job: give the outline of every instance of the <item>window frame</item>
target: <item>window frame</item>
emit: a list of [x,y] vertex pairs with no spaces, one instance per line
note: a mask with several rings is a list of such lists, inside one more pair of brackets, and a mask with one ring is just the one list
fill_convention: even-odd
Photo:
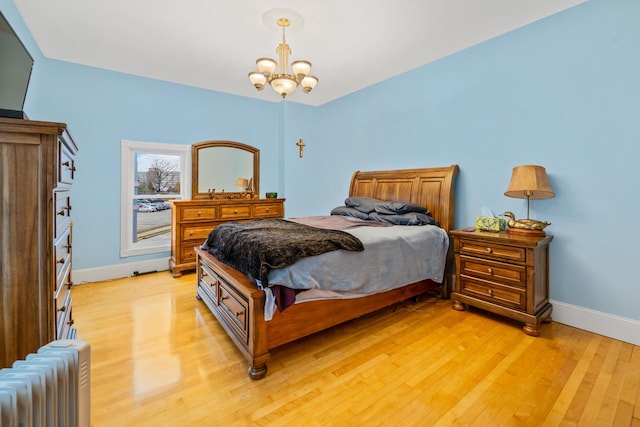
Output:
[[171,155],[180,157],[180,191],[179,196],[181,200],[188,200],[191,193],[191,144],[177,144],[123,140],[121,142],[121,215],[120,238],[120,258],[166,252],[171,251],[171,241],[167,244],[160,244],[148,241],[132,242],[133,232],[133,200],[143,196],[134,194],[135,183],[137,178],[135,172],[136,153],[141,152],[147,154]]

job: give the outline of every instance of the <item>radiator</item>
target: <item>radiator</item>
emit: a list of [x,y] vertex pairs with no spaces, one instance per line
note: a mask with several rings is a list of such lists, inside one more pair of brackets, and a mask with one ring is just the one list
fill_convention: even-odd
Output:
[[0,427],[90,427],[90,345],[84,340],[56,340],[38,349],[37,353],[30,354],[23,360],[14,361],[12,368],[0,369]]

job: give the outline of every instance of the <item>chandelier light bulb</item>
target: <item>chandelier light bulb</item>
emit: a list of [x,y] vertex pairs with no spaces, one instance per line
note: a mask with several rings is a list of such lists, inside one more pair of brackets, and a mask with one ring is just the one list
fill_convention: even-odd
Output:
[[261,91],[264,87],[265,82],[266,84],[267,79],[265,75],[259,72],[253,72],[249,73],[249,76],[250,80],[254,85],[258,91]]
[[302,78],[307,75],[310,71],[311,67],[311,63],[307,61],[301,60],[297,61],[294,61],[291,65],[291,67],[294,73],[297,77]]
[[268,58],[259,58],[256,62],[258,69],[259,72],[265,74],[271,74],[275,71],[277,64],[275,60]]
[[304,92],[308,94],[317,84],[318,82],[318,78],[314,76],[308,75],[302,79],[302,80],[300,84]]

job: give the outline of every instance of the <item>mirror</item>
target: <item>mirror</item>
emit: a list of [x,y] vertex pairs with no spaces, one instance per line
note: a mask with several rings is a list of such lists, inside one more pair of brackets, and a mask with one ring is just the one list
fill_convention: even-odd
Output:
[[259,194],[259,149],[242,143],[231,141],[205,141],[192,145],[192,199],[222,199],[245,198],[257,198]]

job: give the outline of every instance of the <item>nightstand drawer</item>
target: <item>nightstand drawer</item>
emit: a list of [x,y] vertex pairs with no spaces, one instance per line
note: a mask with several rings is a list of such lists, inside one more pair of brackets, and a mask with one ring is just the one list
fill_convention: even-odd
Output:
[[460,274],[498,282],[511,286],[524,288],[526,281],[526,267],[518,265],[509,264],[485,259],[460,255]]
[[525,262],[526,258],[526,252],[525,248],[519,247],[509,246],[486,242],[460,239],[459,248],[460,254],[476,256],[480,256],[484,258],[501,259],[512,261]]
[[522,310],[526,308],[526,293],[524,289],[516,288],[503,285],[499,283],[484,280],[466,276],[460,276],[460,292],[464,294],[498,304],[505,307],[509,307]]

